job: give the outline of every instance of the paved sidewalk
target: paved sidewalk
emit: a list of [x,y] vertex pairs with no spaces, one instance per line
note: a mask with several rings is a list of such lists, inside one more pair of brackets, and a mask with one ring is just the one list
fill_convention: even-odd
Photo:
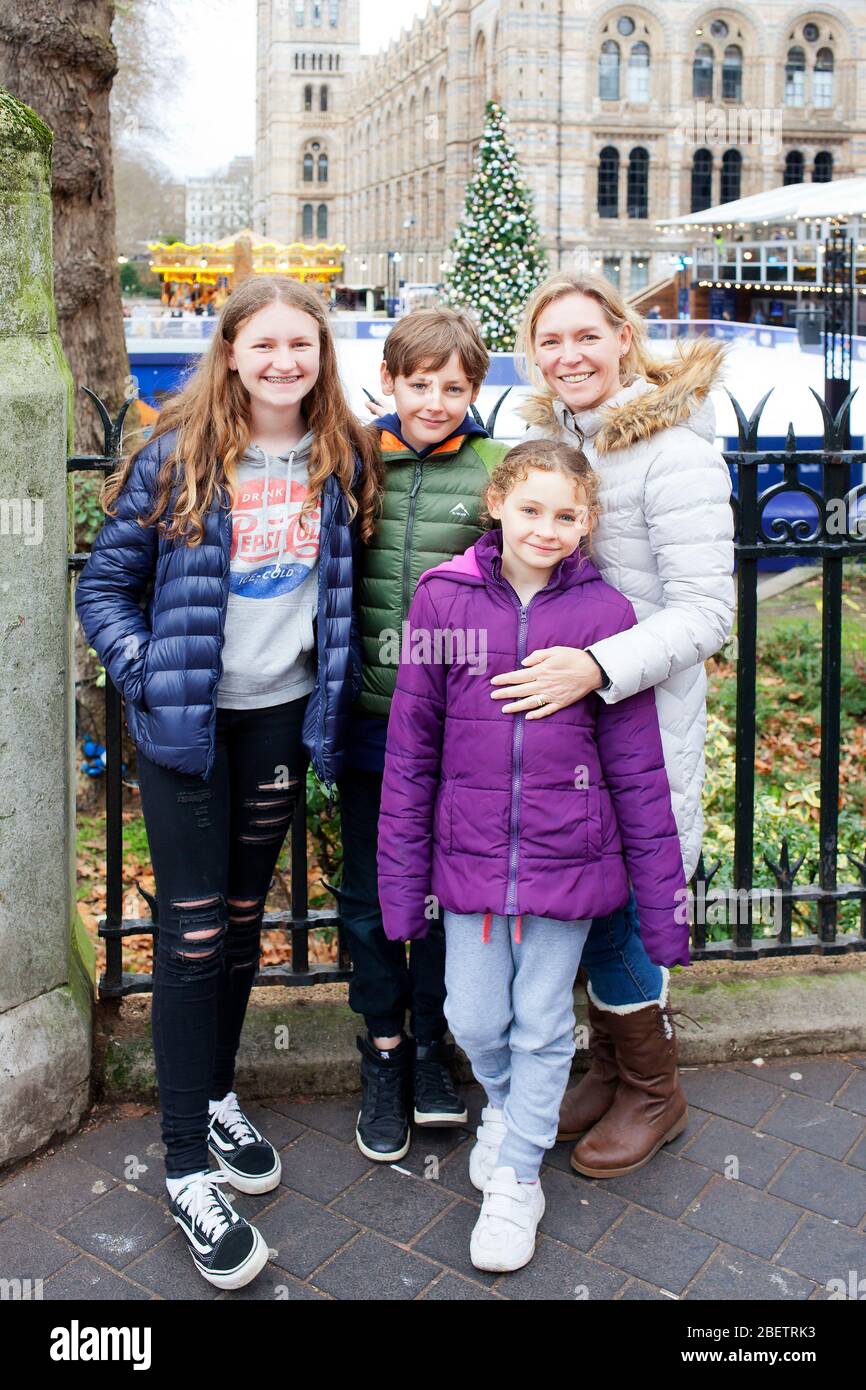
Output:
[[[467,1248],[481,1198],[468,1182],[469,1131],[417,1131],[408,1156],[397,1166],[370,1164],[352,1142],[358,1098],[274,1101],[249,1107],[250,1115],[282,1152],[281,1187],[262,1197],[235,1196],[237,1209],[257,1223],[271,1248],[271,1260],[257,1280],[240,1293],[220,1294],[197,1275],[182,1238],[165,1211],[158,1117],[130,1106],[97,1117],[81,1132],[0,1183],[0,1277],[41,1279],[44,1299],[588,1299],[827,1299],[827,1281],[866,1277],[866,1054],[770,1062],[759,1068],[747,1063],[682,1071],[690,1106],[690,1127],[646,1168],[628,1178],[590,1182],[569,1170],[570,1145],[557,1145],[542,1175],[547,1205],[535,1258],[522,1272],[496,1277],[472,1269]],[[470,1122],[476,1124],[481,1094],[469,1088]]]

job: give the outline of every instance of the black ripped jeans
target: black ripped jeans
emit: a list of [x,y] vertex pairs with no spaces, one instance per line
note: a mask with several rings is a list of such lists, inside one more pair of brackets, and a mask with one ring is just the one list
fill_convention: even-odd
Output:
[[258,966],[262,917],[273,870],[291,823],[307,761],[301,737],[306,698],[261,710],[217,710],[215,763],[210,781],[162,768],[138,752],[141,798],[157,889],[158,916],[153,977],[152,1028],[168,1177],[178,1177],[208,1168],[208,1100],[221,1100],[233,1087],[235,1060],[250,992]]

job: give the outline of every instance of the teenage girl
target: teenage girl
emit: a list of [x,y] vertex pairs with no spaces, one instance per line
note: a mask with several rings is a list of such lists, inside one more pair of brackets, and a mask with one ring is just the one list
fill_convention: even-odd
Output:
[[[252,1280],[268,1259],[262,1234],[234,1211],[219,1186],[226,1181],[241,1192],[262,1193],[278,1185],[282,1165],[274,1147],[243,1112],[233,1089],[235,1057],[259,957],[262,917],[270,880],[292,818],[310,756],[319,779],[333,786],[340,771],[343,724],[361,680],[353,614],[353,550],[371,534],[378,489],[372,443],[347,406],[338,376],[335,351],[323,305],[315,294],[287,278],[248,279],[230,297],[200,369],[164,407],[151,437],[105,485],[106,520],[78,583],[77,608],[86,636],[125,698],[128,728],[137,748],[142,805],[157,887],[152,1029],[161,1105],[169,1205],[203,1277],[219,1288],[237,1289]],[[220,1167],[209,1172],[209,1151]]]

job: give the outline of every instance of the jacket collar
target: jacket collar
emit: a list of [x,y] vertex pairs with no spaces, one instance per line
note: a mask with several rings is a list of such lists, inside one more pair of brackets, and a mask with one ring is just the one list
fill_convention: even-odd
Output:
[[452,454],[458,452],[465,438],[474,436],[485,438],[489,437],[487,431],[475,421],[469,411],[459,426],[445,439],[418,451],[404,439],[400,417],[395,411],[372,422],[374,427],[380,430],[381,438],[380,442],[382,451],[391,454],[397,453],[404,457],[425,459],[435,454]]
[[662,430],[678,425],[686,425],[711,443],[715,436],[715,413],[709,394],[721,381],[725,357],[725,344],[701,336],[693,340],[678,340],[672,358],[659,362],[653,383],[639,376],[603,405],[593,410],[572,415],[560,400],[547,395],[535,395],[527,401],[521,412],[530,424],[549,429],[559,426],[580,439],[592,439],[597,454],[602,455],[646,441]]
[[[538,592],[546,592],[561,588],[573,588],[593,579],[599,579],[600,575],[595,563],[578,548],[573,554],[560,561],[552,573],[545,588]],[[475,555],[479,570],[484,579],[502,584],[502,530],[497,527],[485,533],[474,546]]]

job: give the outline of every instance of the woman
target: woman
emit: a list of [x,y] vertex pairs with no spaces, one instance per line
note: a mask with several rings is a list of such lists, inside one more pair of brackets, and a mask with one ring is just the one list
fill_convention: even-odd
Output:
[[[638,626],[592,645],[586,652],[563,646],[528,654],[522,670],[493,678],[494,694],[506,711],[541,719],[594,691],[609,705],[654,686],[666,766],[687,880],[695,872],[702,839],[706,677],[703,665],[726,641],[733,621],[733,525],[730,472],[714,444],[714,411],[708,395],[719,379],[723,356],[720,345],[701,339],[681,346],[671,360],[650,357],[644,323],[605,278],[561,273],[539,286],[527,304],[518,345],[535,391],[522,411],[532,427],[528,437],[563,439],[582,447],[599,476],[601,514],[593,552],[603,578],[630,598],[638,616]],[[566,1093],[560,1117],[560,1138],[579,1138],[571,1159],[574,1169],[590,1177],[616,1176],[641,1168],[679,1129],[687,1107],[677,1074],[675,1033],[668,1000],[668,971],[652,962],[641,939],[633,893],[622,910],[594,921],[582,960],[588,979],[591,1067],[578,1086]]]

